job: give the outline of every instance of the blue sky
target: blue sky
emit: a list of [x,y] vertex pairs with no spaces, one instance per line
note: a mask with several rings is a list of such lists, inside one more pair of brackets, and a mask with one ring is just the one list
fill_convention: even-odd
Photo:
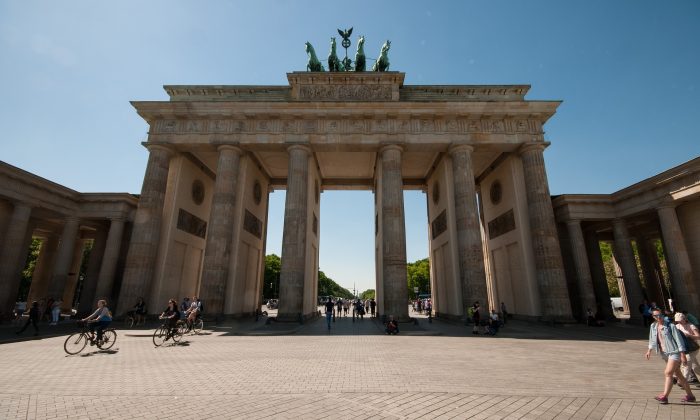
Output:
[[[121,1],[117,2],[0,0],[0,127],[0,160],[79,191],[139,192],[148,153],[140,144],[146,137],[147,127],[128,102],[132,100],[167,100],[162,84],[286,84],[286,72],[305,69],[304,41],[310,41],[324,57],[328,39],[339,28],[354,26],[353,41],[365,34],[367,56],[375,58],[384,39],[391,39],[391,70],[406,72],[405,84],[531,84],[527,99],[564,100],[557,113],[545,127],[547,140],[553,142],[545,155],[552,193],[610,193],[700,155],[700,143],[696,126],[700,121],[700,85],[700,1],[680,1],[368,1],[338,2],[324,1]],[[347,287],[372,288],[374,283],[372,193],[327,191],[322,197],[320,266],[325,273]],[[427,226],[424,194],[408,191],[405,196],[409,261],[427,257]],[[272,193],[267,253],[280,253],[284,191]]]

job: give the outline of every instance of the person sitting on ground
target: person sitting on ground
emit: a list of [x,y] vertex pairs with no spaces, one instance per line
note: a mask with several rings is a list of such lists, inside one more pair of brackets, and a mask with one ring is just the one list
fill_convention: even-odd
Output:
[[167,335],[168,337],[172,336],[174,332],[177,327],[177,322],[180,318],[180,312],[177,303],[174,299],[170,299],[168,303],[168,307],[163,311],[160,317],[167,320],[167,324],[169,331]]
[[399,333],[398,323],[394,318],[393,316],[390,316],[389,320],[387,323],[386,327],[385,332],[390,335],[395,335]]
[[100,299],[97,303],[98,309],[87,317],[81,320],[88,323],[90,331],[94,334],[96,331],[96,341],[92,339],[90,344],[100,343],[102,339],[103,330],[112,322],[112,315],[107,305],[106,300]]
[[495,335],[498,331],[501,324],[498,314],[495,309],[492,309],[488,320],[489,324],[488,329],[489,327],[489,332],[491,335]]

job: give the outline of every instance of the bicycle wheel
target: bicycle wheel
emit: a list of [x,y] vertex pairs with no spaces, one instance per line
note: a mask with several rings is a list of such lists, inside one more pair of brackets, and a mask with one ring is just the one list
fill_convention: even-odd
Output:
[[164,326],[161,326],[154,331],[153,338],[153,342],[156,347],[160,346],[164,343],[166,338],[167,330]]
[[135,318],[132,316],[128,316],[125,320],[125,327],[130,328],[132,328],[135,324]]
[[97,345],[101,350],[107,350],[111,348],[115,344],[117,337],[116,331],[112,329],[108,329],[103,332],[102,339],[102,343]]
[[171,332],[172,336],[173,342],[179,342],[181,339],[186,329],[186,327],[184,327],[180,324],[179,320],[178,323],[175,329]]
[[67,354],[72,355],[77,354],[83,350],[87,344],[87,336],[83,333],[75,333],[66,338],[64,345],[64,349]]
[[202,331],[203,327],[203,321],[200,317],[199,319],[195,320],[192,328],[195,334],[199,334]]

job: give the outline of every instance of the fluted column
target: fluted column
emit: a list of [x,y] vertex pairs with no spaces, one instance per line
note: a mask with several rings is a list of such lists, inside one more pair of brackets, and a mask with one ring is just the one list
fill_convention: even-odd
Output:
[[92,309],[94,305],[95,298],[100,268],[105,251],[107,239],[107,232],[101,228],[96,231],[85,275],[80,293],[78,311],[81,316]]
[[[479,301],[484,311],[488,311],[488,300],[484,260],[484,251],[481,234],[472,160],[473,147],[469,145],[458,145],[450,148],[449,152],[452,158],[452,164],[454,184],[454,193],[457,245],[460,271],[459,275],[462,292],[462,310],[465,317],[467,307],[472,305],[475,301]],[[482,315],[486,317],[486,312]]]
[[615,245],[615,257],[621,269],[626,297],[629,306],[630,320],[642,323],[641,314],[636,309],[639,304],[643,302],[644,297],[633,251],[626,222],[622,219],[615,219],[613,222],[613,230]]
[[687,310],[691,312],[697,313],[698,309],[698,298],[694,283],[692,268],[680,225],[678,219],[675,208],[670,205],[666,205],[657,209],[665,248],[665,255],[669,270],[671,279],[671,285],[673,290],[674,310]]
[[61,236],[56,258],[49,286],[49,296],[57,300],[63,299],[66,285],[76,249],[76,242],[79,230],[80,223],[80,219],[74,216],[67,216],[65,222]]
[[662,288],[658,277],[655,270],[653,261],[651,257],[650,242],[648,238],[644,237],[637,237],[637,247],[640,263],[646,286],[647,298],[652,302],[662,305],[664,300]]
[[600,249],[600,244],[596,232],[592,230],[584,232],[584,238],[591,276],[596,301],[605,318],[610,320],[615,319],[611,306],[611,299],[608,286],[602,257]]
[[297,321],[303,314],[303,299],[306,268],[306,243],[308,212],[308,194],[309,160],[311,149],[303,145],[293,145],[288,148],[289,161],[286,196],[280,276],[278,321]]
[[0,306],[0,319],[8,319],[13,310],[19,287],[21,270],[27,253],[27,249],[22,249],[29,225],[29,221],[32,209],[31,207],[21,203],[16,203],[3,240],[2,249],[0,253]]
[[[150,289],[155,267],[158,248],[160,240],[163,210],[171,156],[171,150],[163,146],[155,145],[148,145],[149,157],[138,206],[135,215],[130,243],[118,303],[118,314],[123,314],[134,305],[138,297],[145,297]],[[151,305],[155,302],[146,302]]]
[[396,319],[402,321],[408,320],[408,307],[407,302],[408,296],[405,224],[402,175],[401,171],[402,163],[402,147],[395,145],[389,145],[382,148],[379,153],[381,161],[381,194],[382,252],[383,264],[382,268],[383,278],[384,311],[383,315],[392,316]]
[[583,233],[581,228],[581,224],[579,220],[571,220],[566,222],[570,238],[573,258],[577,276],[578,297],[581,303],[582,314],[579,314],[581,320],[585,320],[587,313],[589,307],[595,314],[597,305],[593,285]]
[[545,143],[532,143],[521,146],[520,153],[523,166],[532,246],[534,255],[536,274],[542,309],[542,315],[546,319],[572,320],[572,311],[569,299],[564,268],[549,190],[543,155]]
[[[125,218],[123,216],[111,218],[111,221],[101,265],[99,271],[95,296],[100,299],[106,299],[109,303],[114,297],[114,292],[113,287],[116,267],[119,257],[124,229],[125,222]],[[90,305],[94,307],[95,303],[93,301]]]
[[234,213],[236,202],[236,195],[241,149],[232,145],[223,145],[218,148],[219,152],[217,170],[208,228],[200,293],[200,298],[207,304],[207,312],[214,315],[223,314],[225,292],[228,276],[228,269],[231,256],[236,254],[235,244],[231,241],[234,229]]

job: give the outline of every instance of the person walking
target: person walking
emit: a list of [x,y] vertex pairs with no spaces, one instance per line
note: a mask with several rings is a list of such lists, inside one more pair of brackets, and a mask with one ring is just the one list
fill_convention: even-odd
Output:
[[645,356],[649,361],[652,349],[661,356],[666,363],[666,367],[664,371],[665,380],[664,385],[664,391],[654,398],[661,404],[668,404],[668,397],[673,387],[673,379],[674,373],[677,378],[679,385],[684,388],[686,394],[681,400],[681,402],[695,402],[696,398],[693,394],[688,383],[682,373],[680,368],[682,363],[687,363],[685,341],[680,332],[673,323],[665,321],[663,313],[658,309],[653,309],[652,314],[654,321],[650,327],[648,345],[648,349]]
[[40,312],[39,305],[37,301],[33,301],[31,307],[29,311],[29,317],[23,327],[15,333],[18,335],[24,332],[31,322],[35,330],[34,336],[38,336],[39,330],[37,324],[38,320],[39,322]]
[[506,304],[502,301],[500,306],[501,312],[502,322],[502,326],[506,326],[505,325],[507,321],[508,312],[507,311]]
[[376,306],[376,302],[374,298],[371,298],[370,301],[370,305],[371,317],[375,317]]
[[470,309],[471,309],[471,318],[474,325],[472,332],[472,334],[477,335],[479,334],[480,316],[480,305],[478,301],[475,301],[473,305]]
[[62,303],[63,303],[61,299],[58,299],[53,302],[51,309],[52,320],[50,324],[48,325],[56,325],[59,321]]
[[331,321],[333,314],[334,309],[334,305],[332,301],[330,296],[329,296],[325,305],[326,315],[327,327],[330,332],[331,326]]
[[697,356],[700,349],[697,342],[700,338],[700,332],[698,328],[687,320],[687,317],[681,312],[675,314],[676,327],[680,332],[684,334],[686,339],[687,363],[681,365],[681,370],[684,376],[689,383],[697,383],[699,382],[695,371],[700,371],[700,367],[698,364]]

